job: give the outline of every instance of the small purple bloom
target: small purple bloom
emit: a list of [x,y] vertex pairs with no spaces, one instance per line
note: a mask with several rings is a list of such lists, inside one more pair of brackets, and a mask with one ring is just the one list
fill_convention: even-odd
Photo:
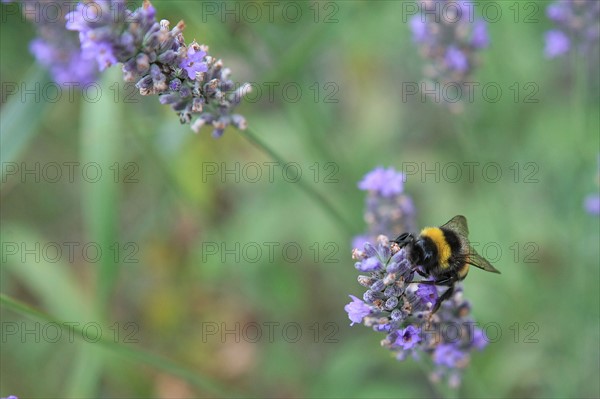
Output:
[[403,192],[405,176],[402,172],[398,172],[392,167],[386,169],[382,167],[378,167],[370,172],[359,182],[358,186],[361,190],[365,190],[377,192],[383,196],[388,198]]
[[471,42],[474,48],[479,49],[487,48],[490,42],[488,33],[487,28],[487,23],[483,20],[476,20],[474,23],[472,35]]
[[366,235],[357,235],[359,236],[355,236],[352,241],[352,248],[358,248],[360,249],[364,247],[365,243],[366,243],[369,241],[369,237]]
[[546,44],[545,49],[545,55],[549,58],[554,58],[564,54],[568,52],[570,48],[570,39],[566,34],[559,30],[551,30],[545,33],[545,39]]
[[67,30],[62,22],[67,9],[67,3],[56,3],[52,10],[59,14],[51,16],[44,12],[45,8],[32,1],[27,1],[22,3],[25,18],[35,22],[37,37],[30,42],[29,49],[37,62],[47,68],[50,72],[54,81],[60,85],[65,85],[69,83],[89,84],[95,80],[98,70],[94,64],[83,59],[78,39],[76,34]]
[[587,212],[592,215],[600,215],[600,195],[596,194],[592,194],[588,196],[587,196],[584,201],[584,206]]
[[594,68],[597,69],[598,58],[598,41],[600,37],[600,2],[592,0],[591,1],[569,0],[556,0],[546,8],[546,14],[550,20],[554,22],[555,28],[545,33],[545,47],[544,51],[547,58],[553,58],[561,56],[575,49],[581,54],[594,64]]
[[[65,15],[66,25],[66,29],[76,31],[83,32],[88,30],[87,12],[86,11],[87,5],[83,3],[78,3],[75,9]],[[94,7],[89,8],[93,9]]]
[[435,304],[437,300],[438,295],[436,287],[433,285],[424,284],[420,284],[415,292],[415,294],[422,302],[425,306],[428,303]]
[[30,52],[34,55],[38,62],[44,65],[50,65],[56,57],[56,50],[46,42],[39,38],[35,38],[30,42],[29,47]]
[[422,340],[420,336],[421,330],[409,324],[409,326],[402,330],[398,331],[398,336],[394,344],[399,347],[401,347],[405,350],[411,349],[418,343]]
[[459,366],[465,359],[466,361],[467,354],[459,350],[455,345],[451,344],[442,344],[435,348],[433,355],[433,360],[435,364],[451,368],[455,368]]
[[468,59],[464,52],[455,46],[449,46],[446,51],[445,60],[449,68],[456,71],[463,72],[467,71],[469,67]]
[[474,346],[477,350],[481,350],[483,349],[487,346],[488,342],[486,337],[482,330],[478,328],[474,328],[473,333],[472,342],[473,348]]
[[360,248],[360,236],[374,242],[380,234],[392,237],[396,237],[402,233],[414,230],[414,223],[415,209],[411,198],[404,193],[405,174],[396,170],[392,167],[386,168],[378,166],[364,176],[358,184],[359,189],[368,191],[365,209],[364,218],[368,225],[367,234],[355,237],[354,248]]
[[566,21],[569,15],[568,9],[565,5],[563,1],[559,1],[549,5],[546,10],[546,14],[550,20],[557,22],[561,22]]
[[414,41],[418,43],[426,41],[427,35],[427,25],[422,19],[420,15],[414,15],[410,20],[410,26],[412,33]]
[[361,323],[364,317],[370,314],[371,310],[369,306],[364,303],[363,301],[352,295],[348,295],[352,300],[352,302],[348,303],[344,308],[347,313],[349,318],[351,321],[351,326],[357,323]]
[[363,261],[356,264],[356,268],[360,271],[366,272],[370,272],[374,271],[379,270],[383,267],[380,261],[375,257],[371,257],[369,258],[363,260]]
[[81,46],[82,50],[82,54],[85,59],[95,59],[98,65],[99,70],[102,71],[114,64],[116,64],[118,61],[114,54],[112,46],[108,43],[104,42],[99,42],[88,40],[82,40]]
[[204,57],[206,56],[206,52],[196,48],[198,46],[193,44],[188,47],[187,51],[187,55],[181,62],[179,66],[186,71],[190,79],[195,79],[196,73],[206,72],[208,69],[206,64],[204,61]]

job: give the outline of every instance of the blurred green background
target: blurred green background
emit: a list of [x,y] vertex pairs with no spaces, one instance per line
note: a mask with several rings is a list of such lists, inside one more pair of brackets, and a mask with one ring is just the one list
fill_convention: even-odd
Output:
[[[548,61],[543,55],[543,33],[552,26],[543,13],[548,2],[531,2],[517,17],[512,1],[501,4],[502,18],[489,25],[491,45],[472,79],[482,85],[492,82],[504,90],[497,102],[486,101],[479,90],[460,116],[417,95],[403,102],[403,83],[420,81],[423,62],[410,37],[401,1],[297,2],[303,16],[287,21],[281,3],[270,23],[266,13],[257,22],[208,14],[200,1],[155,1],[158,19],[186,20],[185,37],[208,45],[233,70],[234,81],[250,81],[263,88],[240,108],[253,132],[289,162],[297,162],[304,181],[324,195],[353,227],[342,227],[277,166],[269,182],[266,163],[272,160],[233,128],[217,141],[206,130],[196,135],[155,98],[123,97],[135,91],[121,82],[119,66],[107,71],[100,82],[103,95],[96,103],[75,95],[72,101],[21,101],[20,95],[6,96],[5,82],[43,85],[47,80],[27,50],[34,28],[18,16],[1,23],[3,173],[10,164],[20,169],[14,176],[4,173],[1,187],[2,292],[64,321],[86,327],[89,342],[99,334],[108,344],[86,342],[77,331],[73,340],[65,330],[59,338],[48,322],[28,318],[3,306],[0,394],[20,397],[436,397],[442,395],[412,358],[398,363],[378,342],[384,337],[362,326],[350,327],[344,308],[349,294],[362,295],[350,255],[352,237],[363,230],[364,193],[355,184],[376,165],[402,167],[415,162],[421,170],[407,179],[406,192],[414,196],[418,225],[439,225],[459,213],[468,216],[472,241],[491,243],[488,255],[502,276],[472,271],[464,286],[479,325],[493,325],[502,333],[482,352],[475,353],[458,394],[466,397],[599,397],[599,217],[588,215],[582,207],[584,196],[598,191],[599,112],[596,62],[591,69],[596,73],[584,73],[591,61],[579,55]],[[472,181],[444,179],[444,165],[479,161]],[[36,165],[60,164],[63,176],[54,184],[54,172],[22,174]],[[96,183],[82,178],[82,166],[97,163],[103,175]],[[481,169],[496,162],[503,174],[496,183]],[[262,177],[253,183],[252,161],[261,165]],[[209,2],[218,7],[240,8],[245,4]],[[75,162],[74,177],[70,182],[65,163]],[[279,83],[270,99],[264,82]],[[438,180],[435,174],[420,174],[439,162]],[[524,15],[535,11],[537,22],[524,22]],[[238,182],[235,173],[219,176],[239,163]],[[69,260],[67,243],[74,243],[74,258]],[[56,242],[63,255],[53,263]],[[297,102],[292,87],[303,90]],[[263,335],[252,343],[258,325]],[[96,245],[104,250],[94,262]]]

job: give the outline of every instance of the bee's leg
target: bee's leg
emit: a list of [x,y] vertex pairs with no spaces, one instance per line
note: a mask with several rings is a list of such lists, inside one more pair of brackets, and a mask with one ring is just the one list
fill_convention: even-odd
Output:
[[414,237],[412,234],[408,233],[403,233],[394,240],[390,242],[392,242],[397,243],[401,248],[405,246],[410,242],[414,241]]
[[454,292],[454,284],[456,280],[456,278],[455,277],[452,277],[441,280],[434,282],[438,285],[448,285],[449,287],[442,295],[438,297],[438,299],[431,312],[432,314],[436,312],[439,308],[441,306],[442,302],[451,297]]
[[413,268],[415,269],[411,269],[416,272],[421,276],[425,278],[428,278],[429,276],[418,268]]

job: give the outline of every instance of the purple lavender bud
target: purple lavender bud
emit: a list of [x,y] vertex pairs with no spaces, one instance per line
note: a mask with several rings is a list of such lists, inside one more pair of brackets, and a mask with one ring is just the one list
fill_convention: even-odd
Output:
[[378,248],[378,254],[381,260],[382,259],[389,259],[391,256],[391,251],[389,246],[387,245],[379,245]]
[[[77,83],[87,85],[95,80],[99,69],[92,62],[88,62],[82,55],[77,35],[67,30],[62,22],[62,18],[66,15],[70,4],[66,3],[53,3],[52,16],[47,13],[41,2],[25,1],[22,6],[24,16],[35,23],[37,37],[29,44],[29,50],[39,63],[48,69],[54,81],[63,86],[68,84]],[[58,18],[54,15],[55,10],[59,12]]]
[[419,43],[424,42],[427,38],[428,33],[427,32],[427,25],[420,15],[414,15],[409,22],[413,37],[414,42]]
[[222,128],[215,128],[211,134],[213,138],[217,138],[221,137],[224,133],[224,129]]
[[379,167],[368,173],[358,185],[361,190],[375,191],[387,198],[394,196],[403,192],[405,175],[400,172],[398,172],[393,168],[386,169]]
[[449,46],[446,51],[445,59],[448,67],[452,70],[463,72],[467,71],[469,67],[468,60],[464,52],[454,46]]
[[406,259],[406,252],[404,248],[392,255],[391,261],[395,263],[399,263],[405,261]]
[[157,61],[163,64],[172,64],[176,62],[178,55],[175,51],[171,50],[168,50],[161,54],[157,57]]
[[151,76],[150,75],[146,75],[140,79],[136,84],[136,86],[140,91],[141,92],[144,90],[151,90],[151,89],[153,85],[153,80]]
[[384,324],[378,324],[373,326],[374,331],[379,332],[389,332],[391,328],[390,324],[386,324],[388,323]]
[[551,30],[545,33],[545,41],[546,45],[544,50],[546,57],[550,58],[554,58],[566,54],[569,50],[571,45],[568,36],[561,31],[557,30]]
[[[453,3],[453,7],[445,7],[449,0],[419,1],[420,12],[412,17],[409,21],[414,43],[419,47],[419,52],[427,60],[422,70],[426,79],[445,84],[453,83],[463,86],[469,79],[470,75],[478,63],[478,51],[489,46],[489,36],[487,30],[487,23],[482,19],[473,19],[468,10],[461,2]],[[444,103],[456,110],[461,110],[460,106],[450,102]],[[441,15],[437,15],[439,9],[444,9]]]
[[357,279],[360,285],[367,288],[371,287],[374,281],[371,277],[363,275],[359,275]]
[[546,10],[546,14],[551,21],[558,22],[565,22],[571,17],[571,13],[567,1],[558,1],[549,5]]
[[360,271],[365,272],[369,272],[381,269],[382,265],[380,261],[375,257],[370,257],[356,264],[356,268]]
[[459,349],[456,345],[452,344],[443,344],[436,347],[433,354],[433,358],[434,362],[438,365],[445,366],[450,368],[454,368],[459,367],[467,361],[467,354]]
[[181,86],[180,91],[179,89],[179,94],[181,97],[182,98],[187,98],[192,96],[192,90],[187,86]]
[[150,58],[145,54],[138,54],[138,55],[135,59],[136,67],[136,71],[139,73],[144,73],[149,71],[150,67]]
[[383,295],[379,292],[376,292],[371,290],[367,290],[363,295],[363,300],[367,303],[372,303],[376,300],[378,299],[382,299]]
[[386,270],[388,273],[395,273],[399,271],[400,269],[400,264],[395,262],[390,262],[387,267]]
[[474,328],[473,332],[472,343],[473,347],[477,349],[478,350],[482,350],[487,346],[488,342],[485,335],[482,330],[478,328]]
[[395,309],[391,312],[390,316],[391,320],[396,321],[398,321],[404,318],[404,316],[403,312],[399,309]]
[[396,297],[391,297],[386,300],[385,305],[384,304],[385,309],[390,311],[394,309],[398,304],[398,298]]
[[403,289],[396,285],[390,285],[385,289],[384,294],[386,297],[397,296],[401,295],[403,293]]
[[600,215],[600,195],[596,194],[593,194],[586,197],[584,203],[584,207],[589,214],[594,215]]
[[246,118],[241,115],[237,114],[232,114],[231,117],[231,124],[233,125],[240,130],[244,130],[248,127]]
[[181,100],[181,97],[175,94],[163,94],[159,96],[159,102],[162,104],[172,104],[177,102]]
[[370,287],[370,289],[374,291],[383,291],[385,287],[385,286],[382,280],[376,280]]
[[472,46],[477,49],[483,49],[489,46],[490,41],[487,29],[487,24],[485,21],[478,19],[474,23],[471,41]]
[[576,49],[589,60],[597,64],[598,60],[598,44],[600,37],[600,2],[596,1],[577,1],[557,0],[549,5],[545,11],[549,19],[554,22],[555,28],[545,33],[545,45],[544,52],[547,58],[554,58],[564,55],[573,49]]
[[364,248],[365,255],[368,257],[373,257],[377,256],[377,251],[375,247],[369,242],[366,242],[363,248]]

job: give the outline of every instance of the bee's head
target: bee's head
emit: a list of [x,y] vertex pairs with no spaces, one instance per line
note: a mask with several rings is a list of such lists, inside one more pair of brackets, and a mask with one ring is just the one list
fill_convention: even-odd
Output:
[[407,259],[413,264],[419,264],[419,262],[422,258],[423,252],[421,246],[418,245],[418,240],[416,240],[414,235],[410,233],[404,233],[398,237],[392,242],[396,242],[400,247],[405,249]]
[[398,244],[401,248],[408,245],[413,243],[415,239],[413,235],[410,233],[403,233],[394,240],[391,242],[394,242]]

